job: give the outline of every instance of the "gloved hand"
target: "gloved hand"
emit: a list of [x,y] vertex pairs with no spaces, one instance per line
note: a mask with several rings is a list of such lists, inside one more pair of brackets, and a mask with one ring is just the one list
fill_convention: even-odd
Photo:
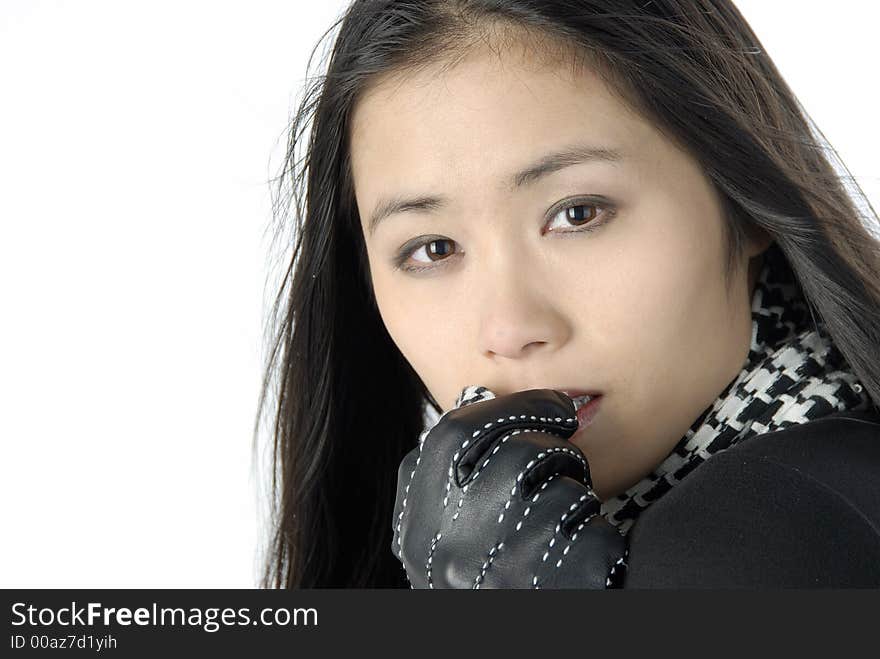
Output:
[[402,563],[412,588],[564,588],[599,589],[621,586],[626,563],[627,540],[598,513],[601,503],[593,493],[589,466],[583,453],[567,440],[578,428],[574,403],[566,394],[550,389],[527,390],[498,398],[484,387],[466,387],[455,407],[444,413],[430,431],[423,433],[418,446],[406,455],[399,466],[394,512],[392,550]]

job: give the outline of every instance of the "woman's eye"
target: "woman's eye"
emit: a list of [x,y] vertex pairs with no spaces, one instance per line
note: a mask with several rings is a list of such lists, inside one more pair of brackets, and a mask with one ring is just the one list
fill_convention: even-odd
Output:
[[[429,236],[406,243],[400,250],[395,260],[395,266],[403,271],[415,272],[436,269],[441,262],[449,260],[449,256],[458,252],[452,245],[456,245],[454,241],[440,236]],[[580,203],[576,201],[567,204],[551,212],[548,224],[552,225],[559,218],[560,225],[566,224],[574,229],[569,230],[551,229],[551,233],[562,234],[581,233],[595,230],[604,224],[614,213],[613,207],[590,203]],[[423,265],[408,265],[407,260]]]
[[[433,269],[438,266],[430,264],[448,260],[449,255],[455,251],[450,245],[455,245],[454,241],[438,236],[427,236],[410,241],[402,246],[394,260],[395,267],[408,272],[415,272]],[[425,265],[409,265],[407,261]]]
[[[606,215],[609,211],[598,205],[594,204],[588,204],[576,203],[565,206],[556,212],[551,217],[551,222],[558,218],[562,218],[561,223],[568,223],[568,226],[580,227],[573,232],[586,231],[591,231],[599,227],[600,221],[592,222],[600,213],[601,208]],[[570,233],[573,231],[565,231],[565,233]]]

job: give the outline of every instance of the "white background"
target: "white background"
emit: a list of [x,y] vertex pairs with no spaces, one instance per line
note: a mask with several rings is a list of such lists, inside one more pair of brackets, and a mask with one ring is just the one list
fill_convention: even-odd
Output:
[[[268,180],[278,172],[288,118],[300,96],[310,50],[347,2],[252,1],[226,2],[0,0],[0,449],[0,585],[34,587],[253,587],[257,582],[264,483],[253,461],[251,437],[264,354],[262,323],[272,288],[269,239],[270,201]],[[880,52],[876,31],[880,10],[865,1],[738,0],[738,4],[788,82],[875,205],[880,208],[876,67]]]

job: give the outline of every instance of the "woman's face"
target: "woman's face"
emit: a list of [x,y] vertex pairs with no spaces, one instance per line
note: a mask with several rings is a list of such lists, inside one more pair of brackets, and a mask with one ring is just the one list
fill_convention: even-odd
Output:
[[[596,493],[604,500],[627,489],[660,463],[696,419],[738,374],[747,357],[751,335],[750,300],[758,260],[739,270],[729,298],[723,280],[722,218],[719,201],[699,165],[609,92],[597,74],[563,65],[539,64],[514,50],[501,55],[482,49],[442,75],[434,68],[404,81],[385,79],[372,87],[356,107],[352,120],[351,153],[356,196],[378,308],[389,334],[445,412],[467,384],[485,385],[499,396],[527,389],[546,388],[602,392],[603,398],[594,421],[571,438],[589,460]],[[748,244],[747,257],[756,256],[766,245]]]

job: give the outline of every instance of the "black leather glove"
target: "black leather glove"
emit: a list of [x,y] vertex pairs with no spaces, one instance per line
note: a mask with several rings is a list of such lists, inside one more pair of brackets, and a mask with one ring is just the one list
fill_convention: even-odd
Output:
[[599,589],[621,587],[626,564],[627,540],[599,514],[600,502],[594,494],[588,463],[581,450],[567,441],[578,427],[573,401],[565,394],[551,389],[528,390],[497,398],[483,386],[464,389],[455,408],[448,410],[428,432],[422,434],[418,447],[407,453],[399,467],[393,521],[392,553],[402,562],[412,588],[564,588]]

